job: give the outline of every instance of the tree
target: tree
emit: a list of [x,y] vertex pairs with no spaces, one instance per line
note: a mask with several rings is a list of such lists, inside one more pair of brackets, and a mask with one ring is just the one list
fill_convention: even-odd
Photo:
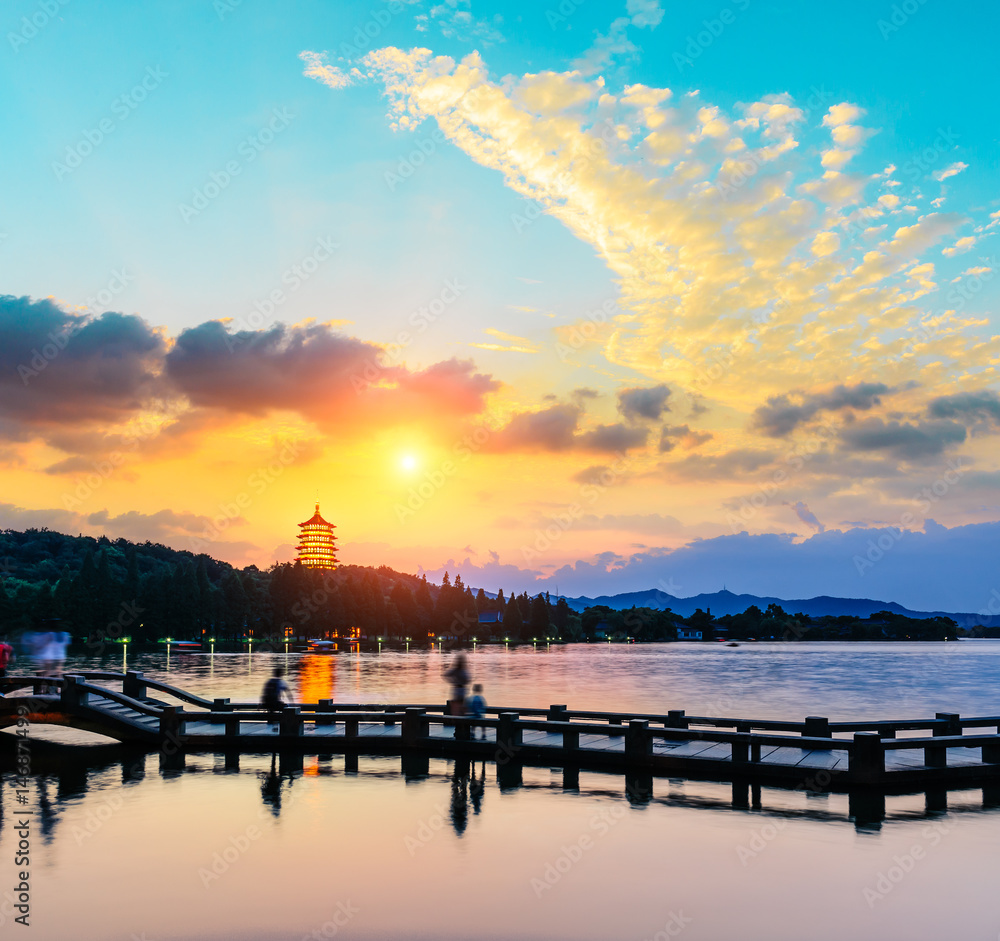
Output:
[[513,640],[521,640],[524,628],[524,624],[519,605],[513,594],[507,604],[504,614],[503,627],[505,635]]
[[535,637],[543,638],[549,635],[549,607],[544,596],[540,594],[530,602],[530,614],[529,623],[531,636]]

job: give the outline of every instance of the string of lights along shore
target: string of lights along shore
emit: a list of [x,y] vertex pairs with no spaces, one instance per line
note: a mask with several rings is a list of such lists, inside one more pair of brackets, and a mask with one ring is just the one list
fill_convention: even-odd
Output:
[[335,525],[325,520],[320,512],[319,502],[316,502],[314,515],[304,522],[298,524],[300,531],[297,549],[297,561],[309,568],[332,570],[337,568]]

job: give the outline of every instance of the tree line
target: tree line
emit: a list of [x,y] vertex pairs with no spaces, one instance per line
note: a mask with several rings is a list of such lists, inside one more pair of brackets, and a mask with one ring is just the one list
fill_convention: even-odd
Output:
[[309,639],[352,635],[418,644],[444,638],[456,641],[497,639],[518,642],[549,638],[571,641],[619,640],[675,641],[681,628],[700,631],[702,640],[908,639],[935,640],[955,638],[956,624],[949,618],[911,619],[885,611],[864,620],[848,617],[810,618],[802,613],[788,614],[775,604],[717,618],[700,609],[685,618],[667,609],[590,607],[577,614],[564,599],[539,594],[472,591],[457,574],[453,580],[446,573],[440,585],[390,568],[343,565],[332,571],[312,570],[295,563],[276,564],[265,570],[252,565],[239,569],[206,555],[172,549],[157,543],[66,535],[43,529],[0,531],[0,630],[11,635],[55,626],[93,644],[129,638],[134,644],[154,643],[162,639],[227,641]]

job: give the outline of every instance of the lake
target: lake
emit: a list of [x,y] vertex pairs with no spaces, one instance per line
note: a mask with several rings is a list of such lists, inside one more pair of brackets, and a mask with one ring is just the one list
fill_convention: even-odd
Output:
[[[758,809],[733,809],[731,784],[655,778],[651,800],[630,801],[622,775],[580,772],[578,788],[567,788],[562,770],[525,767],[518,787],[500,787],[494,765],[431,760],[427,775],[404,776],[398,758],[306,756],[300,771],[268,755],[242,755],[237,770],[220,755],[188,755],[183,771],[162,763],[158,754],[95,753],[84,761],[49,760],[40,749],[26,804],[17,805],[14,775],[3,773],[0,894],[15,888],[18,814],[31,810],[31,930],[25,937],[157,941],[180,939],[636,939],[924,939],[952,937],[993,941],[1000,935],[1000,901],[993,886],[1000,817],[980,789],[949,792],[946,808],[922,794],[888,797],[882,826],[858,829],[850,819],[847,796],[763,788]],[[579,708],[796,719],[817,713],[835,720],[928,717],[939,711],[984,715],[1000,713],[1000,643],[964,641],[942,644],[863,643],[598,645],[528,648],[478,647],[469,661],[490,703],[524,707],[563,703]],[[274,664],[285,665],[296,699],[350,702],[442,702],[448,690],[440,674],[450,658],[441,651],[384,651],[325,656],[288,654],[152,654],[129,658],[128,667],[204,695],[254,701]],[[73,658],[67,669],[121,668],[120,658]],[[4,927],[17,928],[5,903]]]

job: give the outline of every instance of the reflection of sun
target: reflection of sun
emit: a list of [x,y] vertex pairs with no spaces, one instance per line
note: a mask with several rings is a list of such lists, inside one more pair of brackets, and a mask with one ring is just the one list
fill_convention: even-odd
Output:
[[413,453],[406,453],[400,459],[400,465],[403,470],[407,472],[411,472],[415,470],[419,463],[418,458]]

